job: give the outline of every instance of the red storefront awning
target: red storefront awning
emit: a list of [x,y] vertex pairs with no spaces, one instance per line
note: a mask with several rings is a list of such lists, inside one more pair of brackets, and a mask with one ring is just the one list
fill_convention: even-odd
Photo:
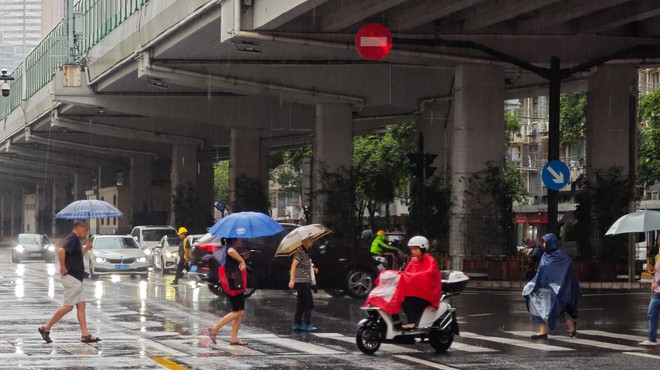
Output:
[[515,218],[515,223],[530,224],[548,224],[548,214],[546,213],[531,212],[527,213],[521,212],[520,213],[516,213]]

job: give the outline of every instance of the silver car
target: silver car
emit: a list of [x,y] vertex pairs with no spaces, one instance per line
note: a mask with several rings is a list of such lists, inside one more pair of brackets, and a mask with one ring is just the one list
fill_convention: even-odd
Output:
[[144,250],[140,249],[137,243],[133,237],[129,235],[96,235],[92,237],[93,248],[84,256],[85,271],[92,280],[102,274],[128,274],[145,278],[148,276],[148,262]]
[[166,274],[168,270],[175,271],[178,258],[178,251],[181,240],[178,236],[174,237],[170,236],[163,236],[159,244],[153,248],[153,264],[154,270],[159,270],[162,274]]

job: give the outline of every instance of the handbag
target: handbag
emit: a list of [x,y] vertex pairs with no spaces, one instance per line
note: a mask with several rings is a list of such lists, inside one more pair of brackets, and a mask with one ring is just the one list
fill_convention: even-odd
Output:
[[239,268],[239,262],[227,255],[225,250],[225,264],[218,267],[218,275],[222,289],[227,295],[234,296],[242,294],[246,291],[247,283],[247,268],[242,271]]

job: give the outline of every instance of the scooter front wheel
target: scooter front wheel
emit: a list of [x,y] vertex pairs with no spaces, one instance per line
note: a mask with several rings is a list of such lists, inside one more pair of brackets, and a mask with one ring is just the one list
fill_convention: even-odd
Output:
[[368,355],[372,355],[380,348],[381,342],[378,338],[378,333],[372,328],[367,326],[363,326],[358,329],[356,337],[356,342],[359,349],[364,353]]
[[432,347],[439,353],[444,353],[449,349],[453,342],[454,337],[454,333],[449,330],[434,330],[429,333],[429,342]]

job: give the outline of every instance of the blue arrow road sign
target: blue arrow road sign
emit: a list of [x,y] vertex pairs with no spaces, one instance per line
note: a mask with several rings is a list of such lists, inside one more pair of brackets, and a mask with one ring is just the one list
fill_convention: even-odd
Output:
[[552,190],[558,190],[562,188],[567,185],[570,180],[570,173],[569,169],[567,165],[561,161],[557,160],[549,161],[543,168],[542,173],[542,181],[546,187]]

